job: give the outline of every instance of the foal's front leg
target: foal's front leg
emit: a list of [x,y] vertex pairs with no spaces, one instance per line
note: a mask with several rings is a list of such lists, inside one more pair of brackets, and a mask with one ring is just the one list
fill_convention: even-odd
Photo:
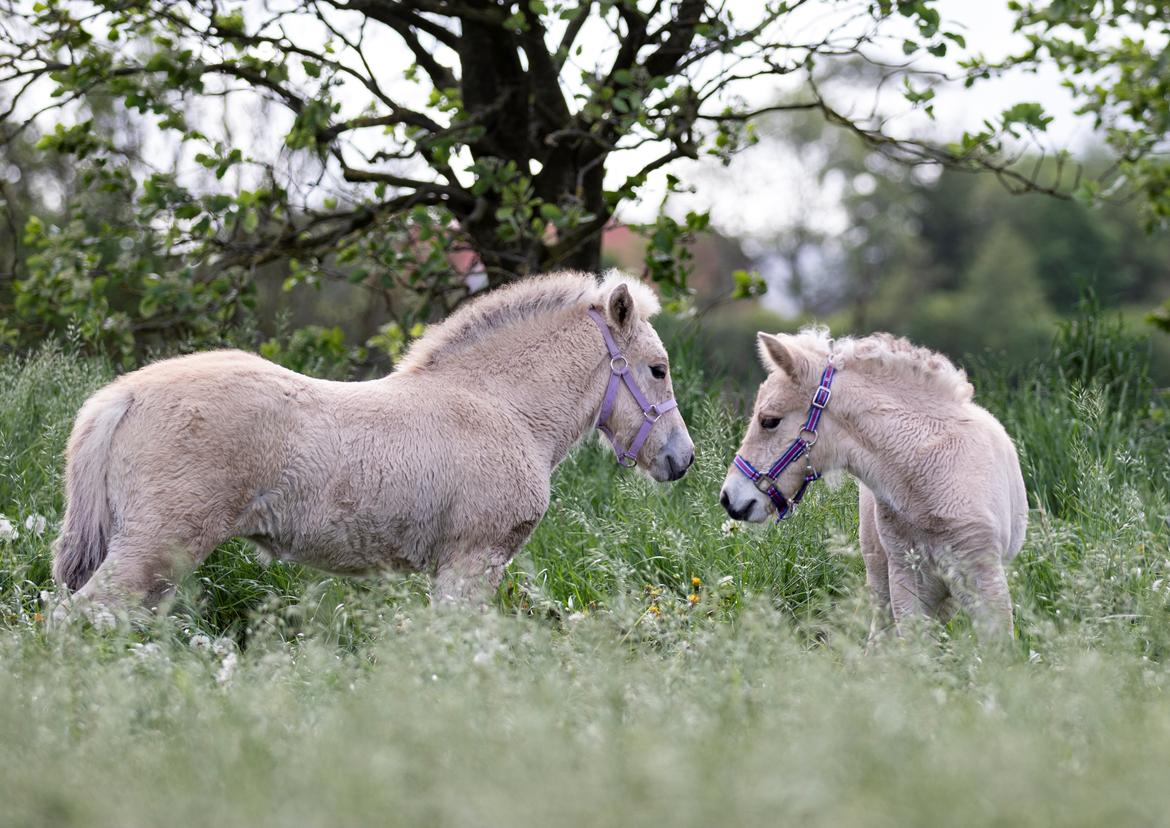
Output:
[[900,635],[908,622],[914,618],[929,618],[941,620],[940,611],[948,597],[948,586],[944,581],[928,569],[928,563],[922,555],[913,550],[901,550],[889,556],[889,583],[892,613]]
[[861,550],[866,570],[866,580],[872,603],[870,628],[867,640],[867,648],[875,645],[893,629],[895,622],[891,606],[888,557],[879,537],[875,501],[871,491],[859,483],[859,535]]
[[455,552],[441,559],[437,567],[433,595],[434,602],[462,603],[487,602],[495,592],[502,580],[506,565],[515,554],[516,550],[493,549],[489,547]]

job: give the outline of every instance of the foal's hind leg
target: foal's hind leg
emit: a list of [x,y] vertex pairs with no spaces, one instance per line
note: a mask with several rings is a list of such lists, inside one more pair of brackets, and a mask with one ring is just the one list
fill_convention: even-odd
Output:
[[107,557],[90,579],[73,597],[72,602],[81,605],[115,606],[136,605],[154,608],[171,593],[179,580],[190,572],[210,554],[216,544],[208,540],[195,539],[158,527],[147,530],[141,527],[117,532],[110,541]]
[[948,572],[950,591],[971,617],[977,635],[981,643],[1009,643],[1013,638],[1013,608],[1005,569],[997,555],[979,553],[969,554],[957,555]]
[[156,539],[138,535],[117,535],[111,539],[107,557],[90,579],[74,597],[75,602],[82,605],[89,604],[104,606],[139,605],[154,607],[171,591],[176,580],[184,573],[182,563],[185,557],[189,562],[192,556],[180,547],[167,544]]

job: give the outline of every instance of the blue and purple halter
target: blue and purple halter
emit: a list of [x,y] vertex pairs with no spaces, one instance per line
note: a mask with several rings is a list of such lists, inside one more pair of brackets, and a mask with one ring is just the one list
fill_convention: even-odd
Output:
[[[759,490],[768,496],[777,509],[777,523],[789,517],[801,501],[810,484],[822,476],[813,468],[809,454],[818,439],[817,430],[821,417],[831,398],[831,384],[837,370],[831,360],[822,373],[819,385],[814,393],[806,420],[797,437],[789,447],[772,465],[766,474],[758,470],[739,454],[735,455],[734,466],[753,482]],[[806,472],[802,484],[790,500],[781,492],[776,483],[777,479],[784,470],[803,456],[806,462]]]
[[[637,455],[654,425],[663,414],[678,407],[673,399],[654,404],[650,403],[637,385],[627,359],[621,352],[605,320],[598,311],[589,308],[588,315],[598,327],[610,357],[610,377],[597,420],[597,427],[609,440],[613,448],[618,464],[624,467],[631,468],[637,465]],[[609,423],[618,388],[623,381],[643,413],[643,420],[635,436],[627,448],[623,449]]]

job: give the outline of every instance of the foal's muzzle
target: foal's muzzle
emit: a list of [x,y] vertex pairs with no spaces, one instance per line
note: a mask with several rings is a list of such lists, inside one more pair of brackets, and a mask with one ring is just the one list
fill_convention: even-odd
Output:
[[666,462],[668,470],[668,481],[675,481],[681,478],[687,471],[693,463],[695,458],[693,449],[684,457],[678,457],[673,453],[668,453],[666,457]]
[[748,500],[746,508],[737,508],[733,505],[727,492],[725,490],[721,492],[720,501],[721,504],[732,519],[740,521],[746,520],[751,514],[755,506],[755,500]]

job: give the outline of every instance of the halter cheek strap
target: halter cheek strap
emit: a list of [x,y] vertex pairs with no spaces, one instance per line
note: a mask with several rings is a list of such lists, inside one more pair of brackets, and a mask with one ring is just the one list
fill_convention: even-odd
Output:
[[[610,377],[597,420],[597,427],[609,440],[614,450],[617,462],[624,467],[634,467],[637,462],[637,455],[654,425],[663,414],[677,407],[677,402],[673,399],[654,404],[649,403],[640,390],[633,376],[628,362],[619,349],[604,317],[597,310],[589,309],[588,314],[599,329],[610,357]],[[643,412],[644,418],[635,437],[626,449],[622,450],[615,434],[610,426],[609,420],[621,381],[625,384]]]
[[[811,449],[818,439],[817,428],[832,395],[831,385],[837,369],[831,361],[822,374],[819,385],[814,393],[805,423],[796,439],[789,447],[772,465],[766,474],[756,469],[742,455],[736,454],[733,465],[754,483],[758,489],[769,497],[777,509],[777,523],[790,516],[803,498],[808,487],[821,476],[813,467],[808,456]],[[806,457],[806,474],[799,488],[789,501],[775,483],[782,472],[802,457]]]

